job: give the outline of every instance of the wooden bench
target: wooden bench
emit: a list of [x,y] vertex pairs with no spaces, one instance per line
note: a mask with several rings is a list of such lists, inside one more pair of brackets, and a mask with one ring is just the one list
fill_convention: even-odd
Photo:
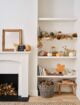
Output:
[[56,83],[58,84],[58,93],[61,94],[61,90],[62,86],[69,86],[72,90],[72,92],[75,96],[76,92],[76,83],[74,82],[68,81],[66,82],[60,82]]

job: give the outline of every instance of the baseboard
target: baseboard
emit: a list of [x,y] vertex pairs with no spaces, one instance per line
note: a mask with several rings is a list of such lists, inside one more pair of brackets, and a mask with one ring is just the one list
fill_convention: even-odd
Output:
[[18,101],[24,102],[29,101],[29,96],[27,97],[20,97],[19,96]]
[[29,96],[38,96],[38,90],[30,90],[29,92]]
[[80,100],[80,95],[76,94],[78,95],[76,95],[79,100]]
[[80,89],[78,87],[76,90],[76,95],[79,100],[80,100],[80,90],[79,92]]

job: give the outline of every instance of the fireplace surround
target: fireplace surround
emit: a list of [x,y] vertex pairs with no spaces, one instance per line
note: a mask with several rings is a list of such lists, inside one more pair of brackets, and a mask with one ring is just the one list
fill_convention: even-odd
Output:
[[[15,96],[9,96],[5,97],[4,95],[0,97],[0,101],[28,101],[29,98],[28,93],[28,78],[29,62],[29,56],[30,52],[0,52],[0,76],[6,78],[6,80],[8,83],[10,78],[10,82],[11,84],[11,80],[13,77],[12,83],[13,81],[15,85],[15,81],[17,84],[16,86],[14,85],[16,88],[15,88],[17,91],[17,95]],[[3,83],[5,83],[5,81],[3,78]]]

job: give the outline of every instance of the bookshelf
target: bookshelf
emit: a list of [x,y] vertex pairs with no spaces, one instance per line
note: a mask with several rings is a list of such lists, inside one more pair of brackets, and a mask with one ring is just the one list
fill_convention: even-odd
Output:
[[[51,32],[55,32],[62,31],[64,33],[74,33],[75,31],[75,25],[78,19],[75,17],[74,10],[74,1],[72,0],[59,0],[61,1],[57,0],[38,0],[38,24],[41,32],[45,31],[49,33]],[[68,68],[71,70],[75,69],[77,73],[76,63],[77,57],[77,50],[76,52],[76,56],[42,56],[38,55],[38,65],[42,65],[41,66],[48,69],[49,70],[50,68],[54,71],[52,68],[55,68],[57,64],[63,64]],[[72,39],[66,40],[67,39],[63,40],[55,40],[57,39],[51,40],[47,40],[46,37],[43,41],[42,39],[43,47],[44,48],[38,49],[38,53],[40,50],[44,50],[48,52],[50,51],[50,47],[53,46],[57,46],[57,48],[59,51],[63,50],[62,48],[65,44],[68,47],[72,48],[76,50],[76,48],[77,40],[70,40]],[[48,79],[50,78],[54,80],[59,79],[75,79],[76,81],[76,73],[73,75],[67,75],[69,74],[65,75],[65,73],[63,76],[49,75],[38,75],[38,72],[37,75],[37,83],[39,79],[44,79],[48,78]]]

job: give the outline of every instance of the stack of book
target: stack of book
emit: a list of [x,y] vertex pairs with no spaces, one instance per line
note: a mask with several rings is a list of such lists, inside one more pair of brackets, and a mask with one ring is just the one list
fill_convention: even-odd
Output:
[[45,67],[44,69],[43,67],[38,65],[38,70],[37,74],[38,76],[42,76],[46,75]]

